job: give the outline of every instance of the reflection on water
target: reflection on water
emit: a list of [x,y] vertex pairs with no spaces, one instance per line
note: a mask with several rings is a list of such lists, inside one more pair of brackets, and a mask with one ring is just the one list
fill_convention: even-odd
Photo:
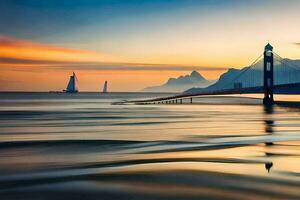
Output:
[[[299,199],[300,153],[300,117],[299,108],[282,107],[278,106],[268,107],[261,106],[261,100],[254,98],[241,98],[237,96],[225,97],[205,97],[193,100],[194,105],[111,105],[111,102],[134,98],[146,98],[149,94],[120,93],[105,95],[93,93],[81,93],[75,95],[39,93],[1,93],[0,102],[0,199],[173,199],[239,199]],[[161,94],[150,94],[155,97]]]
[[268,172],[270,172],[271,167],[272,169],[273,163],[271,162],[267,163],[266,162],[265,167]]
[[[272,115],[274,112],[274,106],[272,105],[264,105],[264,109],[267,119],[265,121],[265,130],[266,134],[272,135],[274,133],[274,129],[273,128],[275,124],[274,125],[274,120],[272,119]],[[267,162],[266,164],[265,162],[265,167],[268,172],[268,174],[273,166],[273,162]],[[266,142],[265,145],[268,146],[274,145],[274,143],[272,142]],[[265,152],[266,158],[269,155],[268,152]]]

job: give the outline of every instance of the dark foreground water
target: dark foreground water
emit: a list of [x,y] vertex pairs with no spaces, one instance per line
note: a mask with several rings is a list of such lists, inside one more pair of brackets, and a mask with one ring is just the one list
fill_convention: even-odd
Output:
[[38,199],[131,199],[263,199],[300,199],[300,108],[276,106],[272,109],[264,109],[259,99],[232,97],[205,97],[194,101],[202,104],[188,105],[112,105],[110,103],[126,99],[151,97],[160,95],[119,93],[105,95],[93,93],[65,94],[33,93],[0,93],[0,200],[19,199],[33,200]]

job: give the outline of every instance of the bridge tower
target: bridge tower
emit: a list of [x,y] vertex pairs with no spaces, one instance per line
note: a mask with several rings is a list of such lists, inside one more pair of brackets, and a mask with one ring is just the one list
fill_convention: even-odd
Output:
[[264,78],[264,96],[263,103],[266,105],[270,105],[274,103],[273,95],[274,77],[274,73],[273,54],[273,48],[269,43],[265,46],[264,55]]

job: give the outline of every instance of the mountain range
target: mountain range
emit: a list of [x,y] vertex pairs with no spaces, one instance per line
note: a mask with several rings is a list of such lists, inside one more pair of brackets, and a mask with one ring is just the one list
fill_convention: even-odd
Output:
[[214,83],[214,81],[210,81],[205,79],[200,73],[196,71],[192,71],[191,74],[186,75],[178,77],[179,78],[169,78],[167,82],[164,84],[160,86],[159,86],[148,87],[142,90],[145,92],[182,92],[190,88],[195,87],[206,87]]

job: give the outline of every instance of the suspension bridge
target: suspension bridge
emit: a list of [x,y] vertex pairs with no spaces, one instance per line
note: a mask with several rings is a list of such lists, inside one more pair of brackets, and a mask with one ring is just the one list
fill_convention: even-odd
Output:
[[288,62],[289,60],[283,58],[273,51],[273,47],[268,43],[265,47],[263,53],[249,66],[241,70],[236,70],[239,72],[221,85],[217,83],[209,87],[190,92],[185,92],[177,95],[166,97],[135,101],[131,101],[131,103],[144,104],[182,104],[184,100],[188,99],[190,103],[193,103],[193,98],[206,95],[221,95],[244,94],[255,94],[264,93],[263,104],[268,105],[274,104],[274,94],[300,94],[300,66],[298,66],[292,62]]

